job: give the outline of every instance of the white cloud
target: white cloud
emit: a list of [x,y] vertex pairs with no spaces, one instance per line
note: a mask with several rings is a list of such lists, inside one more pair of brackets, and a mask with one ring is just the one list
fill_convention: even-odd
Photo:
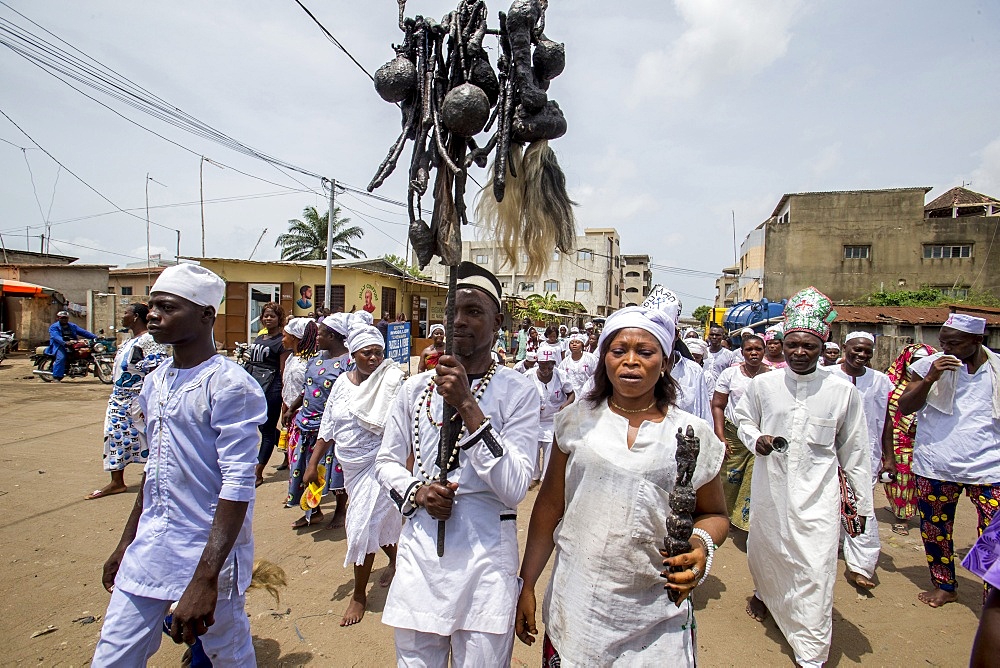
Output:
[[791,37],[791,27],[797,17],[800,0],[766,0],[750,3],[739,3],[722,0],[674,0],[675,8],[686,26],[683,32],[667,49],[648,51],[641,55],[637,65],[630,103],[637,106],[644,98],[692,98],[714,83],[757,74],[786,54]]

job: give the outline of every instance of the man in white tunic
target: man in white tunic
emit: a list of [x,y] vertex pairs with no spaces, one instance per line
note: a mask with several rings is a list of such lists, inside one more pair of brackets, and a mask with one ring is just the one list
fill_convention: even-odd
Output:
[[1000,505],[1000,358],[983,345],[986,323],[985,319],[967,314],[953,313],[940,329],[939,342],[943,352],[926,357],[910,365],[913,378],[899,398],[899,408],[905,415],[917,411],[919,425],[914,446],[912,470],[915,474],[922,535],[934,590],[918,594],[919,600],[935,608],[957,599],[952,530],[957,504],[963,490],[977,509],[979,533],[983,533]]
[[862,519],[873,515],[869,442],[861,395],[850,383],[816,368],[822,347],[836,314],[829,299],[812,287],[793,296],[786,306],[783,348],[789,367],[754,377],[736,409],[740,440],[756,454],[751,489],[750,526],[747,555],[756,590],[746,610],[750,616],[762,622],[769,610],[792,649],[797,665],[807,668],[823,665],[828,656],[832,634],[832,606],[840,528],[841,503],[838,466],[843,469],[857,496],[858,514]]
[[555,414],[574,401],[575,395],[573,386],[561,368],[557,368],[554,356],[545,355],[545,344],[538,350],[546,359],[541,361],[524,375],[534,383],[540,399],[540,417],[538,437],[538,445],[541,455],[540,462],[537,454],[534,458],[535,466],[532,478],[532,485],[540,483],[547,469],[552,447]]
[[145,419],[149,453],[142,485],[120,541],[104,567],[103,584],[112,594],[92,666],[144,666],[159,646],[164,618],[175,601],[170,633],[174,641],[194,644],[198,637],[215,668],[255,665],[255,655],[243,602],[253,569],[252,513],[259,424],[266,421],[267,406],[259,384],[234,362],[216,354],[212,327],[226,287],[219,277],[198,265],[182,264],[166,268],[151,289],[148,331],[158,343],[173,345],[173,358],[148,375],[138,401]]
[[[847,335],[843,349],[843,359],[841,364],[829,368],[833,374],[853,384],[861,392],[867,428],[872,476],[871,484],[874,489],[881,468],[884,438],[892,439],[892,425],[886,420],[889,395],[894,386],[886,374],[867,367],[874,353],[875,337],[868,332],[856,331]],[[843,555],[848,568],[847,579],[864,590],[875,587],[873,579],[880,553],[880,542],[877,522],[874,516],[868,516],[864,533],[854,537],[843,531]]]
[[[452,666],[507,666],[511,660],[515,604],[519,593],[516,508],[526,494],[533,470],[532,453],[537,452],[540,402],[532,381],[512,370],[491,363],[492,336],[500,322],[500,282],[486,270],[467,261],[458,267],[458,289],[455,300],[454,356],[443,356],[435,369],[406,380],[387,420],[382,446],[375,460],[376,474],[406,518],[398,546],[397,569],[383,613],[383,622],[394,627],[398,666],[447,666],[450,654]],[[438,483],[438,450],[444,400],[456,408],[463,425],[446,485]],[[443,557],[437,554],[438,521],[447,520]]]

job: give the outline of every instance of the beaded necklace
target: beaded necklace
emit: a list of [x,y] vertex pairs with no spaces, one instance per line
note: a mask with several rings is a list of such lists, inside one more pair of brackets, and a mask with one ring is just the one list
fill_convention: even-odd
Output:
[[[435,421],[431,409],[431,405],[435,384],[432,376],[430,381],[418,400],[418,409],[414,412],[413,431],[413,447],[417,469],[425,481],[429,482],[434,479],[425,469],[420,447],[420,405],[423,405],[428,420],[431,424],[439,429],[443,426],[443,420],[439,422]],[[498,367],[497,363],[493,362],[488,370],[473,390],[473,397],[476,403],[479,403]],[[453,448],[446,466],[446,470],[450,470],[458,454],[458,448]],[[467,427],[463,424],[457,436],[456,442],[460,441],[465,433]],[[458,418],[457,412],[453,420]]]

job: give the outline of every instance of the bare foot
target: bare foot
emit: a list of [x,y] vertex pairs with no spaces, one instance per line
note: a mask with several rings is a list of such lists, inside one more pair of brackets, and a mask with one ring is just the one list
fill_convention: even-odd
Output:
[[751,596],[746,608],[746,611],[749,616],[756,621],[760,622],[764,622],[767,617],[768,613],[767,607],[762,600],[761,600],[755,595]]
[[348,607],[339,626],[344,627],[356,624],[360,622],[364,615],[366,606],[366,597],[362,596],[360,602],[356,597],[351,600]]
[[338,503],[332,518],[327,527],[327,529],[341,529],[345,527],[346,509],[343,505]]
[[379,579],[379,585],[384,588],[389,587],[394,576],[395,572],[395,564],[391,564],[385,568]]
[[936,588],[929,592],[921,592],[918,596],[919,600],[933,608],[937,608],[949,603],[957,600],[957,593],[953,591],[947,591]]
[[865,589],[871,589],[875,587],[876,583],[862,574],[848,571],[846,575],[848,581],[858,587]]
[[92,492],[85,497],[86,500],[92,500],[104,497],[105,496],[113,495],[127,492],[128,490],[127,486],[118,486],[113,483],[109,483],[108,485],[101,489]]

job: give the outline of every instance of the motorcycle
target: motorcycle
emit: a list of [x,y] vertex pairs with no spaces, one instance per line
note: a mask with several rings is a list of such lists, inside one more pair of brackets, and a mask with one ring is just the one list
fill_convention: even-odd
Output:
[[3,361],[8,353],[15,348],[16,341],[14,332],[10,331],[0,331],[0,362]]
[[[83,340],[70,341],[67,345],[68,355],[65,377],[85,377],[91,373],[103,383],[112,384],[113,378],[114,353],[116,349],[115,338],[99,337],[91,341]],[[45,352],[49,346],[39,346],[30,358],[35,368],[32,373],[46,382],[52,382],[52,368],[56,357]]]

